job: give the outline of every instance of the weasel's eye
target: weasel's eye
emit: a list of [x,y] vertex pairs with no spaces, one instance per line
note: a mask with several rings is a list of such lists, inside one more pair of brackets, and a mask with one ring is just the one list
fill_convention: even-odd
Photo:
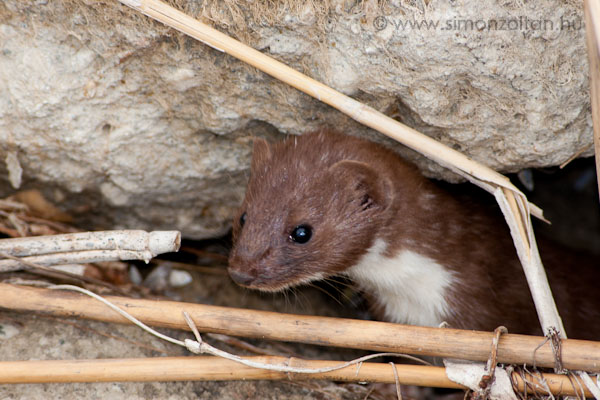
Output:
[[312,234],[312,228],[308,225],[300,225],[295,228],[294,229],[290,235],[290,238],[295,242],[301,244],[307,243],[311,238]]
[[247,217],[247,213],[245,212],[240,216],[239,223],[241,227],[243,227],[246,221]]

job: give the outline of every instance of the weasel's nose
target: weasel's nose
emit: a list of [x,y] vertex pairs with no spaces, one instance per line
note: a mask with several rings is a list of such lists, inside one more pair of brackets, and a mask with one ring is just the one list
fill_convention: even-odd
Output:
[[228,270],[229,274],[233,281],[234,281],[238,284],[243,285],[248,285],[257,278],[256,277],[242,271],[231,269]]

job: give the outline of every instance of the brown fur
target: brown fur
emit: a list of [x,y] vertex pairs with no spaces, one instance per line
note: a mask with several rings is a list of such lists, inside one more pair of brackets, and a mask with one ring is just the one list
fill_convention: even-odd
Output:
[[[312,280],[340,273],[357,262],[378,238],[385,240],[390,258],[402,248],[431,258],[453,272],[458,281],[450,289],[446,299],[452,311],[447,321],[452,327],[487,330],[503,325],[514,333],[541,334],[539,323],[524,276],[505,223],[498,213],[476,203],[461,201],[422,176],[417,169],[383,146],[364,140],[332,132],[320,131],[271,145],[260,139],[255,144],[250,179],[244,201],[234,221],[233,235],[234,245],[230,257],[230,273],[236,281],[248,287],[270,291],[275,291]],[[540,245],[542,256],[568,333],[577,338],[600,339],[600,292],[596,287],[598,270],[575,254],[568,257],[553,247]],[[309,224],[313,229],[313,238],[305,244],[294,243],[290,238],[291,231],[300,224]],[[242,229],[239,219],[245,211],[247,218]]]

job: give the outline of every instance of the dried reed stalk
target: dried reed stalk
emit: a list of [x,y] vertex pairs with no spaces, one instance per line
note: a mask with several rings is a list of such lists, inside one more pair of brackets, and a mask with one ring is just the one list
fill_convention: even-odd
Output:
[[599,192],[600,194],[600,1],[596,0],[584,0],[584,8],[586,23],[586,33],[590,75],[590,86],[591,96],[592,114],[594,133],[595,152],[597,176]]
[[558,331],[561,337],[566,338],[566,334],[556,307],[538,252],[530,220],[530,213],[543,219],[541,210],[528,202],[526,196],[513,185],[506,177],[429,137],[391,118],[376,110],[345,95],[226,35],[158,0],[118,0],[122,3],[166,25],[174,28],[216,49],[227,53],[341,111],[357,121],[378,131],[408,146],[440,164],[463,176],[473,183],[496,195],[496,199],[510,205],[501,209],[511,225],[511,233],[530,288],[542,327],[545,333]]
[[[392,352],[480,361],[487,361],[494,333],[440,328],[409,326],[382,322],[295,315],[176,302],[133,299],[114,296],[105,296],[108,300],[142,321],[153,326],[187,330],[188,326],[182,315],[183,310],[190,314],[200,331],[247,337],[386,352]],[[17,286],[0,283],[0,308],[38,312],[65,317],[79,317],[110,322],[129,323],[124,318],[98,301],[79,294],[61,292],[54,290]],[[501,336],[498,348],[498,362],[521,365],[526,364],[547,367],[554,367],[554,357],[549,342],[542,337],[508,334]],[[562,344],[562,359],[564,368],[600,372],[600,342],[573,340],[564,340]]]
[[[596,166],[598,188],[600,193],[600,0],[584,0],[584,11],[586,22],[586,38],[588,54],[590,77],[590,89],[594,138]],[[586,386],[592,390],[595,398],[600,400],[600,386],[597,382],[596,385],[586,373],[579,374]]]
[[[87,232],[5,239],[0,239],[0,253],[13,258],[5,259],[0,259],[0,271],[5,272],[19,269],[28,263],[33,263],[46,266],[79,263],[121,260],[143,260],[147,261],[159,254],[178,251],[182,237],[178,231],[163,231],[147,232],[139,230],[117,230],[111,231]],[[22,262],[13,257],[21,257]]]
[[[171,357],[128,359],[9,361],[0,362],[0,384],[35,383],[115,382],[168,381],[182,381],[186,380],[203,381],[258,380],[288,380],[327,379],[337,381],[395,383],[394,371],[388,363],[365,363],[330,372],[315,374],[284,373],[257,369],[212,356],[197,356],[195,357]],[[422,366],[395,364],[399,383],[405,385],[466,389],[448,378],[443,367]],[[307,360],[273,356],[243,357],[256,362],[291,366],[302,368],[318,369],[338,365],[344,361]],[[544,373],[543,377],[553,395],[577,395],[567,376]],[[514,378],[520,391],[524,390],[526,386],[521,376],[513,372]],[[528,384],[529,391],[545,392],[541,386],[535,388]]]
[[[126,359],[71,360],[25,361],[0,362],[0,384],[9,383],[81,382],[151,381],[212,380],[257,380],[300,379],[328,379],[344,381],[361,381],[394,383],[393,371],[388,363],[365,363],[330,372],[314,374],[295,374],[253,368],[231,361],[212,356],[193,356],[191,357],[170,357]],[[398,365],[397,370],[403,384],[438,387],[463,388],[450,380],[445,376],[444,368],[439,367]],[[252,356],[244,359],[267,364],[292,366],[302,368],[321,368],[339,365],[344,361],[306,360],[275,356]]]

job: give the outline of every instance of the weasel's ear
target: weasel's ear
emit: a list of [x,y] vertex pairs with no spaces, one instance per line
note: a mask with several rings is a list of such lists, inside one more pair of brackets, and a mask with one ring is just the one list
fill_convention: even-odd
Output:
[[253,148],[251,168],[255,170],[266,163],[269,162],[272,156],[271,149],[269,143],[264,139],[259,137],[255,137],[253,141]]
[[362,162],[349,160],[344,160],[338,162],[331,166],[329,170],[333,177],[335,186],[339,185],[340,189],[349,197],[349,201],[356,201],[363,211],[376,206],[382,210],[386,209],[391,203],[393,198],[393,190],[392,185],[388,178],[382,177],[372,168],[369,165]]

